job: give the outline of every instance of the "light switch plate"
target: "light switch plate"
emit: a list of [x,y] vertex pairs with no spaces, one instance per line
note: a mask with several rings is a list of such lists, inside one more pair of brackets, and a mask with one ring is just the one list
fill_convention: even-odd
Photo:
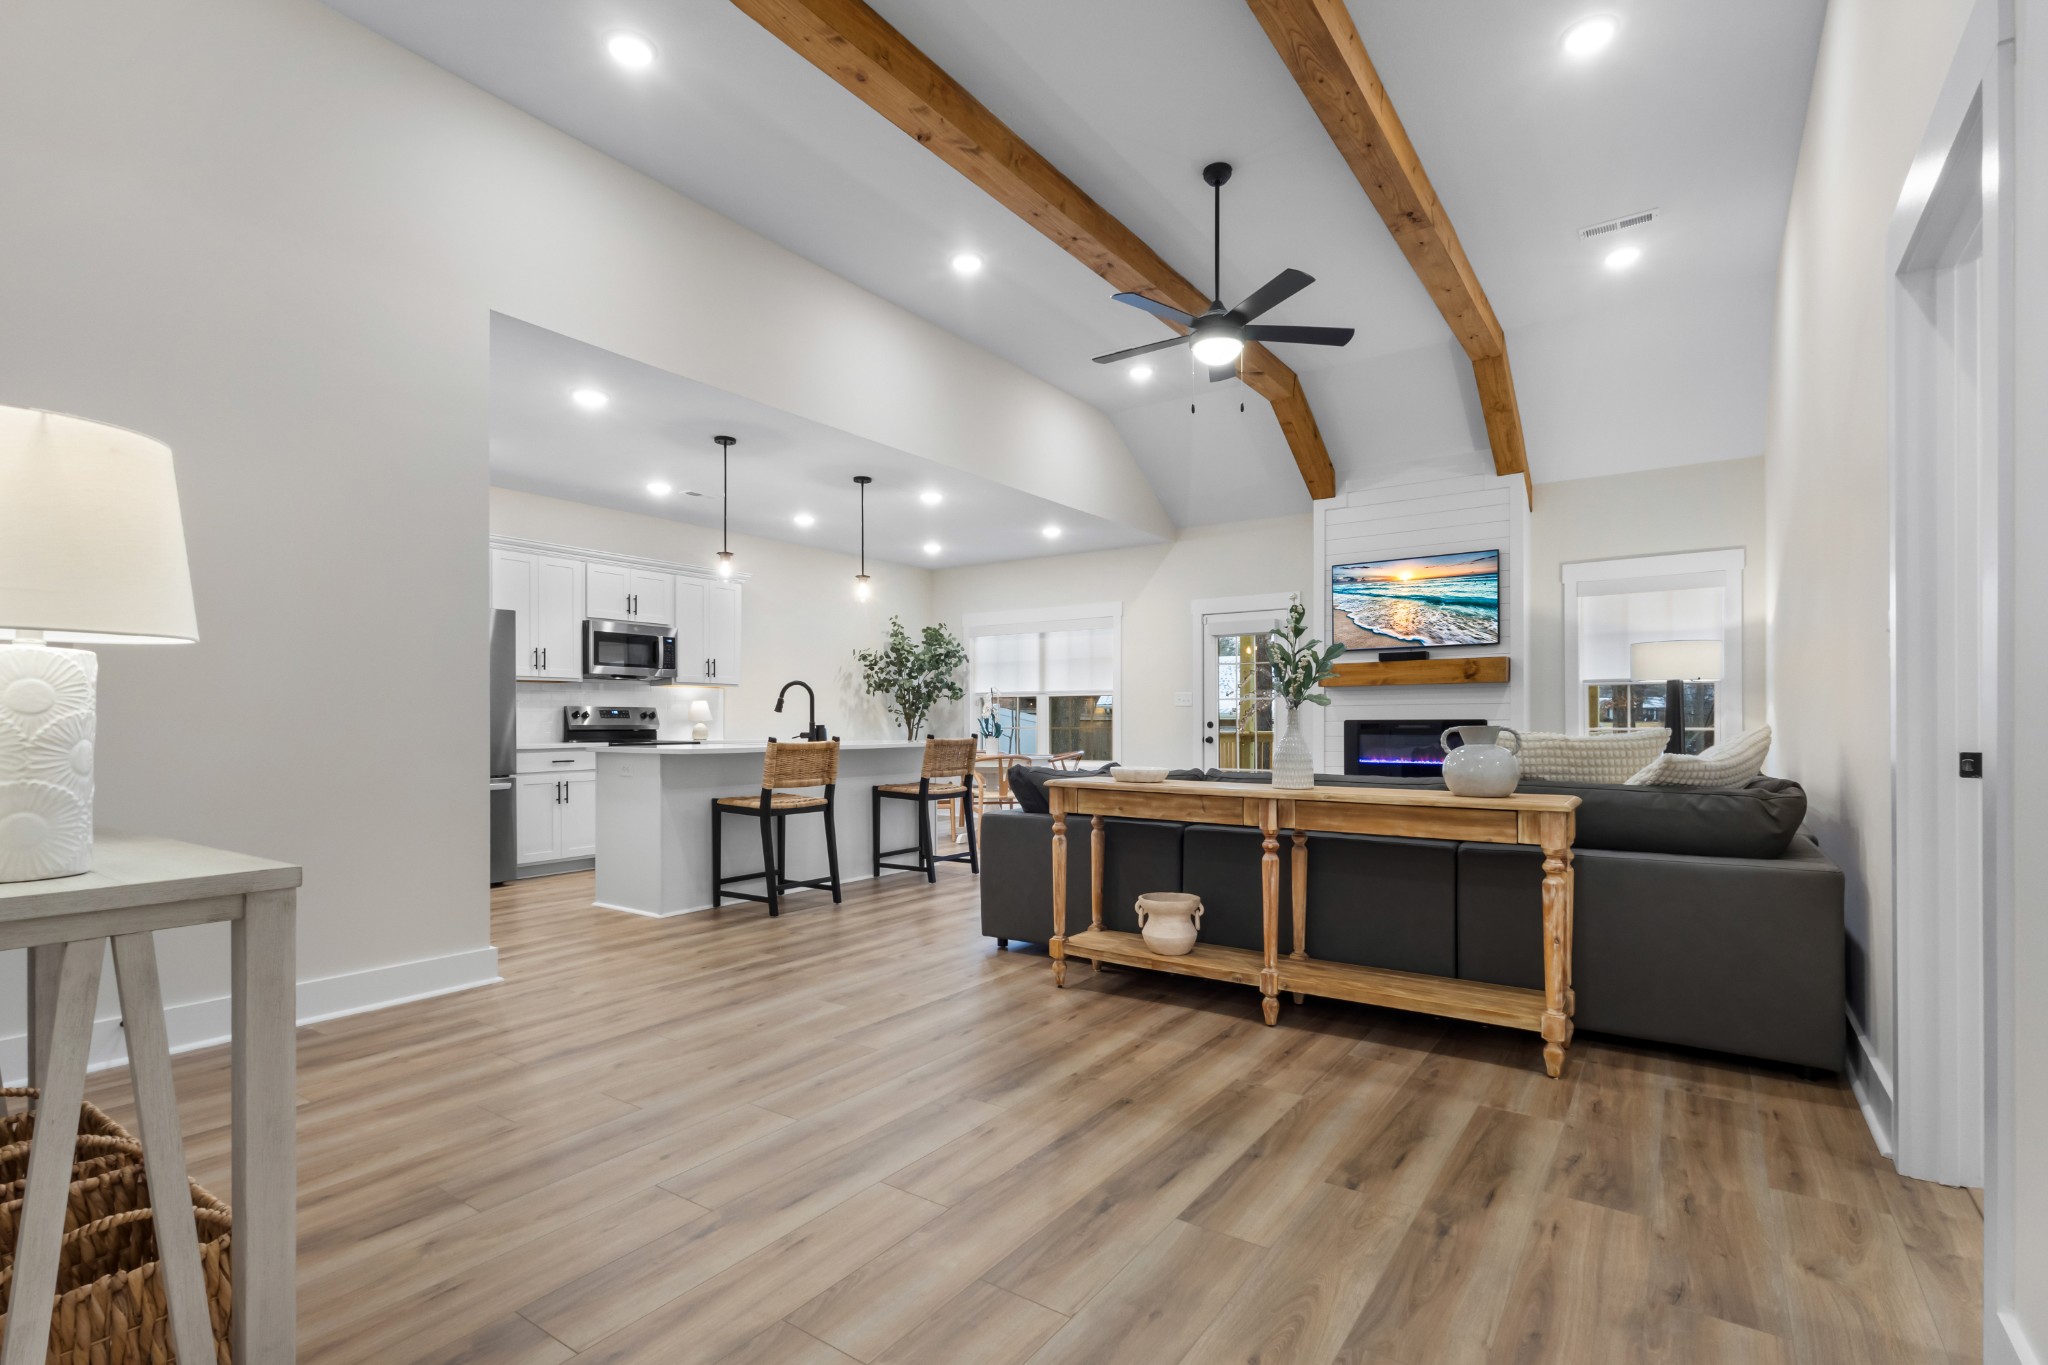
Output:
[[1192,693],[1183,691],[1174,693],[1174,705],[1181,707],[1192,706]]

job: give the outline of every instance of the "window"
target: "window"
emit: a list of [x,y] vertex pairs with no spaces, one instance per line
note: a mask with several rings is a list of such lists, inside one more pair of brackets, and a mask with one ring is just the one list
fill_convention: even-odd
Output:
[[1090,761],[1107,762],[1115,756],[1117,737],[1115,699],[1120,648],[1120,609],[1111,607],[971,616],[967,620],[976,724],[983,748],[1022,755],[1077,754]]
[[1273,711],[1273,685],[1268,650],[1270,631],[1211,635],[1216,651],[1216,767],[1236,769],[1270,769],[1274,736]]
[[[1575,733],[1674,725],[1683,751],[1696,753],[1742,728],[1742,604],[1744,551],[1736,549],[1565,564],[1563,570],[1568,727]],[[1710,640],[1721,642],[1722,676],[1717,679],[1682,679],[1681,716],[1668,716],[1667,679],[1632,677],[1632,647],[1650,642]]]

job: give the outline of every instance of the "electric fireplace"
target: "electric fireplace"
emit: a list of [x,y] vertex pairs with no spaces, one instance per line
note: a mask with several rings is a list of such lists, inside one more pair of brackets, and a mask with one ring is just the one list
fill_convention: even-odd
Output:
[[1455,726],[1488,724],[1484,719],[1348,720],[1344,722],[1344,770],[1347,774],[1394,777],[1440,777],[1444,754],[1440,741],[1443,731]]

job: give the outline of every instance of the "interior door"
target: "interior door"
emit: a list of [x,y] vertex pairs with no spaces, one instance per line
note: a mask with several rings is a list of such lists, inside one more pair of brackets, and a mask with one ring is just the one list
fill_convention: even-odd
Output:
[[1271,634],[1281,622],[1282,612],[1274,610],[1202,617],[1202,740],[1197,762],[1202,767],[1270,769],[1275,732],[1272,681],[1268,647]]

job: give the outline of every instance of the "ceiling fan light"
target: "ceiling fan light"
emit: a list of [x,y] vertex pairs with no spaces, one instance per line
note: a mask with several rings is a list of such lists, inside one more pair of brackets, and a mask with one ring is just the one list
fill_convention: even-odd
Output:
[[1238,337],[1228,333],[1216,333],[1200,337],[1194,342],[1191,349],[1196,360],[1205,366],[1216,367],[1234,363],[1243,351],[1243,341]]

